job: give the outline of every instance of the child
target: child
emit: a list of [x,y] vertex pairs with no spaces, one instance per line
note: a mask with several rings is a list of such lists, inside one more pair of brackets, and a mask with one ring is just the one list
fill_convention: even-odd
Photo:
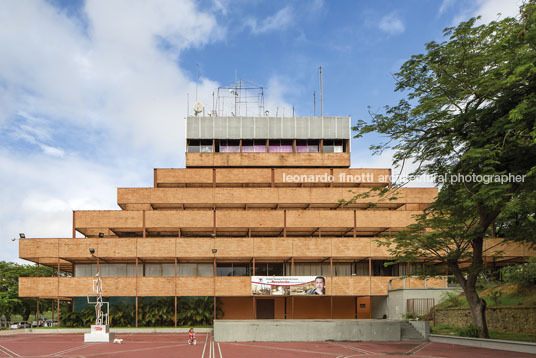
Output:
[[193,328],[190,328],[188,336],[188,344],[191,344],[196,345],[196,336]]

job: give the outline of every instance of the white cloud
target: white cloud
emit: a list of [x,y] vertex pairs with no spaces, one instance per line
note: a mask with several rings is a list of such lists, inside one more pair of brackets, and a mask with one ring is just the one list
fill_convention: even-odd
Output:
[[439,13],[440,15],[444,13],[447,9],[453,6],[456,1],[457,0],[443,0],[439,9]]
[[[152,186],[152,167],[181,167],[184,162],[184,118],[186,114],[186,93],[195,94],[195,85],[176,64],[181,52],[188,48],[204,46],[225,36],[225,28],[218,25],[213,15],[199,11],[193,1],[111,1],[87,0],[82,10],[85,20],[69,17],[45,1],[0,1],[0,47],[2,51],[0,58],[0,168],[4,169],[0,181],[0,228],[2,232],[0,260],[16,260],[18,248],[9,240],[20,232],[25,232],[28,237],[70,237],[72,209],[116,209],[116,188],[128,186]],[[198,92],[209,94],[219,85],[208,79],[201,79]],[[200,96],[201,100],[211,104],[211,99]]]
[[72,210],[118,209],[116,202],[116,187],[125,185],[138,186],[144,182],[143,174],[134,168],[117,170],[104,164],[97,164],[76,156],[57,158],[39,154],[19,155],[0,150],[0,168],[10,168],[1,174],[0,181],[0,195],[2,202],[0,209],[0,226],[3,234],[0,240],[0,260],[15,260],[18,255],[17,248],[10,239],[22,231],[28,237],[70,237],[72,228]]
[[176,137],[183,133],[182,119],[186,112],[184,106],[187,91],[191,88],[191,83],[174,62],[181,50],[194,46],[201,46],[221,36],[213,17],[196,11],[194,4],[188,1],[174,2],[170,1],[148,2],[115,1],[111,2],[87,1],[85,9],[88,20],[87,36],[76,20],[69,19],[44,2],[3,2],[0,18],[3,30],[0,35],[2,54],[0,58],[0,77],[10,90],[5,105],[12,112],[14,108],[34,115],[37,110],[43,118],[53,118],[65,125],[91,125],[105,128],[121,139],[134,145],[154,143],[157,152],[169,153],[180,149]]
[[402,21],[395,12],[389,14],[382,17],[378,23],[378,27],[383,31],[391,35],[396,35],[401,33],[405,31],[405,27]]
[[[428,188],[436,186],[432,178],[430,177],[423,177],[413,178],[409,175],[419,167],[416,163],[408,162],[405,163],[403,168],[393,168],[393,160],[394,150],[385,150],[382,154],[373,156],[362,156],[364,155],[356,156],[354,154],[351,167],[356,168],[379,168],[384,169],[392,168],[392,182],[398,184],[404,184],[405,187],[420,187]],[[352,149],[356,154],[356,150]]]
[[273,117],[277,116],[280,117],[286,116],[287,117],[292,116],[293,109],[292,105],[287,103],[284,98],[288,98],[288,93],[293,90],[293,85],[289,82],[278,76],[272,76],[269,80],[265,92],[265,110],[269,110],[269,115]]
[[245,23],[246,27],[250,27],[251,33],[256,34],[261,34],[273,31],[284,30],[292,23],[293,19],[293,13],[291,8],[288,6],[281,9],[275,14],[266,18],[259,23],[258,23],[257,19],[252,18],[248,18]]
[[501,0],[477,0],[476,2],[462,10],[454,19],[453,23],[456,25],[461,21],[465,21],[472,17],[482,16],[478,23],[481,24],[485,24],[490,22],[508,17],[514,17],[519,13],[519,8],[523,2],[522,0],[511,0],[507,1]]

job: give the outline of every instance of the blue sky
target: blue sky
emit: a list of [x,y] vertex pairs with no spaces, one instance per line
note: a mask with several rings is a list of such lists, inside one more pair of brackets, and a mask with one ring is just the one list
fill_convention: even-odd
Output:
[[[218,86],[231,84],[237,78],[251,81],[266,88],[266,104],[273,114],[276,107],[290,115],[294,106],[296,115],[313,115],[313,91],[318,92],[318,67],[323,66],[324,115],[352,116],[352,120],[368,119],[367,106],[378,109],[399,99],[401,94],[394,93],[393,75],[411,55],[423,52],[425,42],[442,40],[442,29],[479,14],[484,22],[516,14],[519,0],[463,0],[349,1],[337,0],[281,1],[221,0],[141,1],[119,0],[71,1],[63,0],[35,1],[8,0],[0,2],[0,195],[0,260],[17,260],[17,242],[10,241],[22,231],[29,237],[69,237],[73,209],[116,209],[116,187],[151,187],[153,167],[184,167],[184,122],[187,92],[193,98],[195,91],[196,68],[199,64],[199,98],[205,103],[211,103],[211,94]],[[352,166],[357,167],[391,167],[390,153],[373,158],[367,148],[380,139],[370,136],[353,142]]]

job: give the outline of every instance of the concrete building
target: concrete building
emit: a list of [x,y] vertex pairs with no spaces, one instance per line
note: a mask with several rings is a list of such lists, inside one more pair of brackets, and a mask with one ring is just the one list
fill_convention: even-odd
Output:
[[[388,314],[387,301],[389,291],[407,288],[447,288],[446,279],[397,279],[411,273],[420,263],[383,266],[391,258],[387,248],[377,246],[378,235],[402,230],[433,201],[437,193],[436,188],[403,188],[395,200],[380,200],[374,197],[358,199],[347,206],[341,202],[377,186],[389,186],[391,170],[350,168],[351,136],[350,119],[346,117],[187,117],[186,169],[154,169],[154,186],[146,188],[118,188],[117,201],[121,211],[73,211],[72,238],[27,238],[19,240],[20,258],[71,273],[73,277],[24,277],[19,280],[19,296],[83,302],[98,270],[103,278],[103,296],[129,298],[137,303],[139,297],[211,296],[224,311],[223,319],[350,319],[381,318]],[[314,277],[324,277],[325,295],[308,295],[292,294],[285,287],[268,295],[253,291],[253,277]],[[494,247],[496,240],[490,239],[485,244],[491,248],[487,255],[501,251],[502,258],[527,257],[529,250],[520,246]],[[81,233],[84,238],[76,238],[76,232]]]

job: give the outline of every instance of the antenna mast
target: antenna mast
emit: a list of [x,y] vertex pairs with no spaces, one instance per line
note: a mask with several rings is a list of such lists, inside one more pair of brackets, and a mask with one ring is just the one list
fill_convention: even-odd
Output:
[[320,65],[319,70],[319,83],[320,89],[319,87],[320,93],[320,117],[323,117],[323,97],[322,80],[322,68]]
[[196,95],[195,100],[197,103],[198,99],[198,89],[199,73],[199,66],[200,65],[196,64]]
[[313,97],[314,113],[314,117],[316,117],[316,91],[314,91],[313,93]]

